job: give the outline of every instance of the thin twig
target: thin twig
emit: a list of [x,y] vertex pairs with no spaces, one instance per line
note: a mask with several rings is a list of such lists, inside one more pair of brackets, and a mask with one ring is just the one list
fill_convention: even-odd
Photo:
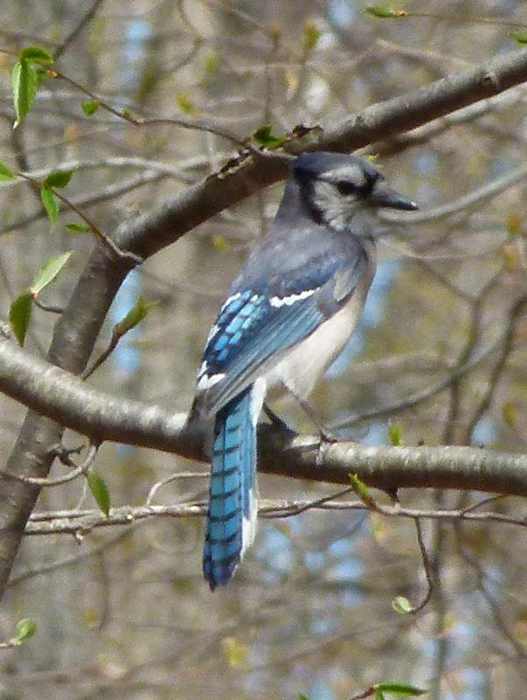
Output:
[[415,606],[412,607],[406,611],[409,614],[415,614],[423,609],[431,599],[433,588],[433,583],[431,571],[431,563],[424,543],[420,519],[416,517],[414,521],[416,528],[417,538],[421,555],[427,583],[427,591],[422,601]]
[[[41,487],[55,487],[71,481],[88,471],[94,460],[99,446],[92,443],[88,448],[87,454],[84,460],[77,467],[73,462],[69,461],[70,465],[75,466],[72,471],[64,476],[53,479],[30,477],[18,475],[0,468],[0,475],[6,478],[21,482],[26,484]],[[61,456],[61,461],[65,461],[65,457]]]
[[103,0],[94,0],[92,5],[77,24],[53,53],[55,60],[59,58],[69,46],[77,37],[86,25],[91,21],[99,7],[102,4]]
[[[139,255],[130,251],[122,251],[119,247],[112,239],[99,229],[87,215],[73,202],[60,193],[57,188],[50,188],[55,196],[64,204],[78,215],[87,225],[92,233],[97,237],[118,257],[124,259],[128,259],[138,265],[142,264],[143,260]],[[33,184],[42,185],[39,181],[23,172],[17,172],[17,176]]]
[[61,314],[63,312],[63,308],[61,307],[50,305],[45,304],[40,301],[37,295],[33,295],[32,300],[38,308],[44,311],[53,313],[57,314]]
[[[206,516],[208,508],[205,502],[165,505],[155,505],[151,504],[135,507],[126,506],[113,508],[109,516],[102,515],[100,510],[68,510],[35,512],[31,515],[26,530],[26,535],[71,534],[80,533],[85,534],[95,528],[126,525],[154,518],[178,518],[201,517]],[[424,519],[442,521],[496,522],[527,528],[527,519],[494,512],[466,513],[461,509],[444,510],[404,508],[399,505],[393,507],[376,503],[374,510],[387,517],[408,518],[415,521]],[[274,519],[297,514],[310,510],[349,511],[369,511],[373,509],[361,501],[330,501],[329,497],[310,501],[295,501],[289,502],[266,500],[260,502],[258,516],[265,519]],[[426,571],[430,572],[430,563],[428,558],[423,556]],[[427,574],[427,579],[430,588],[430,580]],[[200,473],[199,478],[205,476]]]

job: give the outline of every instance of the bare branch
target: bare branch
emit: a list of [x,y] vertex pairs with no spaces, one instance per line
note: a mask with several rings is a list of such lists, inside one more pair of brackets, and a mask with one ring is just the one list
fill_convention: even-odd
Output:
[[[432,487],[487,491],[512,495],[527,495],[527,456],[466,447],[365,447],[352,443],[321,444],[317,436],[293,436],[288,432],[281,432],[268,425],[261,425],[261,471],[294,477],[348,484],[351,470],[366,483],[390,492],[406,487]],[[0,387],[6,394],[64,426],[82,433],[97,443],[106,440],[154,448],[194,459],[207,460],[203,452],[203,435],[199,426],[186,424],[186,414],[173,414],[157,406],[119,399],[84,385],[80,379],[44,361],[32,357],[6,339],[0,339]]]
[[[97,509],[89,510],[66,510],[37,512],[31,515],[25,531],[26,535],[72,534],[83,536],[95,529],[115,526],[130,525],[153,518],[175,518],[206,517],[208,508],[206,503],[187,503],[164,505],[156,505],[149,503],[137,507],[125,506],[112,508],[108,518]],[[488,511],[476,513],[459,509],[420,509],[376,504],[375,511],[386,517],[411,519],[415,521],[425,520],[458,522],[463,521],[479,523],[493,522],[527,528],[526,518],[508,515],[498,512]],[[294,516],[310,510],[339,511],[347,512],[352,511],[368,512],[373,509],[362,501],[334,500],[351,489],[347,489],[321,498],[306,500],[290,501],[263,499],[259,501],[259,517],[263,519],[280,519]],[[430,589],[430,563],[427,557],[428,574],[427,579]],[[197,477],[206,477],[204,473]]]

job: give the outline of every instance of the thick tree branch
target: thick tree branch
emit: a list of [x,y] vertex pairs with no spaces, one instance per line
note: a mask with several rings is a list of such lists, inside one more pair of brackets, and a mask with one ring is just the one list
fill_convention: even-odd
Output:
[[[451,488],[527,496],[527,456],[501,453],[477,448],[455,447],[366,447],[346,442],[321,445],[317,436],[297,436],[288,432],[281,432],[269,425],[262,425],[260,432],[260,469],[265,472],[312,480],[348,484],[350,471],[355,473],[366,483],[388,491],[406,487],[422,487]],[[108,440],[157,449],[200,460],[208,460],[203,451],[203,436],[199,427],[186,425],[186,414],[173,414],[160,407],[136,401],[122,400],[89,387],[78,378],[44,361],[32,357],[3,338],[0,342],[0,389],[35,411],[87,436],[95,443]]]
[[[527,49],[505,54],[478,68],[450,76],[403,95],[371,106],[328,131],[314,130],[305,137],[291,140],[287,146],[288,153],[297,154],[304,151],[325,150],[348,152],[419,126],[486,98],[499,94],[509,88],[527,80]],[[260,160],[248,154],[246,158],[233,162],[232,167],[220,176],[215,174],[160,207],[121,228],[119,245],[147,258],[218,212],[286,176],[288,160],[279,155],[270,155]]]
[[[302,138],[294,137],[288,144],[288,151],[294,154],[306,150],[329,150],[348,151],[411,129],[485,98],[491,97],[527,80],[527,50],[502,55],[478,68],[452,76],[393,99],[372,106],[325,133],[315,129]],[[252,153],[234,160],[229,168],[190,188],[154,211],[120,227],[114,239],[120,248],[146,258],[172,243],[185,233],[215,214],[286,175],[287,163],[283,156],[275,155],[258,158]],[[130,268],[125,261],[112,259],[107,252],[96,247],[66,308],[57,323],[49,355],[50,362],[76,374],[85,367],[110,304]],[[0,484],[0,596],[5,588],[26,524],[39,492],[38,488],[5,478]],[[8,472],[45,479],[53,459],[52,446],[60,442],[63,427],[49,419],[30,411],[6,467]],[[321,456],[330,473],[338,451],[340,458],[334,464],[341,463],[343,457],[359,467],[359,447],[330,446]],[[316,475],[319,469],[313,451],[305,451],[297,444],[291,453],[298,456],[299,476]],[[486,488],[490,466],[483,453],[479,460],[474,457],[475,487]],[[522,464],[514,464],[510,476],[512,482],[522,483]],[[264,465],[271,469],[273,454],[264,449]],[[445,467],[452,477],[454,470],[453,454]],[[281,462],[289,463],[281,452]],[[391,472],[395,463],[388,460]],[[496,456],[490,461],[495,464]]]

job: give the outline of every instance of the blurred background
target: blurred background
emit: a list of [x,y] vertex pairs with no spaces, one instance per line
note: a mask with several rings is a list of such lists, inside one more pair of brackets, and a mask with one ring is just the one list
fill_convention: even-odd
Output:
[[[26,616],[38,622],[37,635],[21,647],[0,654],[0,700],[251,698],[297,698],[300,692],[312,700],[344,700],[378,682],[399,681],[427,688],[435,700],[502,700],[523,695],[527,671],[527,551],[523,529],[493,522],[422,521],[434,579],[433,598],[417,616],[400,615],[391,605],[398,594],[417,604],[427,590],[413,521],[351,511],[311,510],[294,517],[261,519],[256,543],[229,587],[211,594],[201,578],[202,518],[158,518],[127,526],[100,528],[81,538],[55,534],[27,536],[0,612],[0,637],[9,638],[17,620]],[[380,247],[378,272],[359,331],[313,395],[312,403],[325,423],[342,426],[344,436],[372,445],[389,444],[389,430],[400,430],[405,443],[482,445],[512,452],[526,449],[526,323],[513,307],[525,290],[525,90],[522,86],[414,131],[367,149],[394,187],[423,205],[423,222],[395,230]],[[3,0],[0,47],[12,52],[37,43],[53,53],[93,6],[93,15],[56,62],[62,72],[113,105],[141,116],[198,120],[245,138],[266,123],[280,136],[299,124],[329,128],[361,109],[517,48],[507,23],[527,23],[526,4],[516,0],[406,2],[410,17],[382,21],[366,14],[364,1],[142,0],[89,2]],[[90,117],[81,109],[86,97],[63,80],[46,80],[25,123],[12,130],[11,56],[0,53],[0,161],[39,177],[55,168],[78,168],[65,193],[108,234],[121,222],[150,210],[223,165],[234,152],[231,142],[210,134],[163,124],[138,128],[99,109]],[[131,273],[116,300],[94,356],[106,349],[113,327],[141,296],[159,303],[89,380],[93,386],[181,411],[188,411],[207,331],[237,270],[271,221],[284,186],[280,183],[212,219]],[[50,256],[71,249],[75,253],[61,277],[40,296],[44,303],[64,306],[92,247],[91,236],[65,230],[73,215],[63,212],[57,226],[49,226],[37,189],[18,181],[0,186],[0,319]],[[202,503],[206,497],[208,467],[152,451],[105,444],[95,466],[110,487],[112,506],[142,506],[157,483],[153,504]],[[38,513],[97,509],[81,480],[42,492]],[[338,492],[338,487],[263,476],[259,487],[263,500],[316,498]],[[407,490],[400,495],[403,505],[431,509],[468,507],[482,495]],[[0,464],[5,463],[25,412],[15,401],[0,399]],[[57,315],[35,308],[25,347],[44,357]],[[314,428],[287,397],[274,408],[301,432]],[[444,207],[509,176],[499,196]],[[499,500],[493,508],[521,519],[527,512],[519,498]],[[160,483],[186,471],[199,475]],[[69,435],[68,444],[80,444],[79,436]]]

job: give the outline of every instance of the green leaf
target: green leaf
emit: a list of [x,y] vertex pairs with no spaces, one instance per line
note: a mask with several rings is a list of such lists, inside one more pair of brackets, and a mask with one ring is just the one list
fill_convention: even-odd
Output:
[[399,421],[394,423],[390,422],[388,426],[388,434],[390,442],[392,446],[400,446],[404,445],[404,441],[402,439],[402,425]]
[[20,58],[30,61],[34,61],[45,64],[52,64],[54,61],[53,56],[47,51],[43,48],[39,46],[29,46],[21,51]]
[[309,698],[305,695],[303,693],[299,693],[298,698],[298,700],[309,700]]
[[111,502],[109,490],[107,484],[99,474],[92,469],[87,472],[87,481],[91,492],[96,502],[100,509],[107,518],[109,514],[111,506]]
[[369,507],[376,508],[376,504],[367,487],[359,478],[356,474],[350,473],[349,476],[352,488],[362,501]]
[[398,683],[381,683],[376,686],[376,690],[377,689],[384,692],[397,694],[403,697],[416,697],[424,694],[428,692],[427,690],[415,687],[410,685]]
[[91,231],[90,227],[89,226],[85,224],[81,224],[70,222],[69,222],[65,224],[65,228],[70,231],[72,232],[79,233],[87,233]]
[[377,688],[375,691],[374,700],[386,700],[384,695],[382,691],[381,690]]
[[84,101],[81,106],[83,111],[86,116],[91,116],[96,113],[99,107],[99,101],[96,99],[91,99],[93,100]]
[[7,181],[11,180],[16,179],[16,177],[14,173],[9,169],[7,165],[0,161],[0,181]]
[[114,336],[121,337],[126,333],[136,326],[146,317],[150,310],[159,304],[159,301],[147,302],[140,296],[133,307],[120,322],[115,325],[113,331]]
[[407,12],[403,10],[396,10],[387,6],[368,6],[364,9],[366,13],[377,18],[383,19],[390,18],[398,18],[407,16]]
[[24,345],[25,338],[31,315],[32,307],[32,297],[31,292],[27,291],[20,295],[12,302],[9,313],[9,320],[11,327],[20,346]]
[[194,115],[197,113],[197,109],[195,105],[188,94],[180,93],[176,98],[176,103],[179,109],[184,112],[190,115]]
[[57,198],[53,191],[48,187],[43,184],[41,188],[41,198],[49,219],[52,224],[56,223],[58,219],[59,210],[59,206]]
[[266,148],[270,149],[274,149],[279,147],[286,141],[286,137],[278,137],[272,133],[272,127],[269,125],[262,125],[253,133],[252,138],[255,141]]
[[401,596],[397,596],[392,602],[392,606],[395,611],[401,614],[410,614],[413,610],[411,605],[407,598]]
[[214,49],[210,49],[205,56],[204,65],[204,71],[205,75],[209,77],[215,73],[219,70],[221,64],[219,55]]
[[42,184],[45,187],[52,188],[50,187],[62,188],[67,186],[76,170],[74,168],[70,170],[60,170],[50,173],[44,180]]
[[69,251],[58,255],[51,258],[41,267],[30,286],[29,291],[35,296],[39,294],[49,283],[53,281],[68,261],[73,251]]
[[318,26],[312,21],[308,21],[304,26],[303,33],[303,44],[305,49],[310,52],[315,49],[322,34]]
[[14,129],[20,124],[34,104],[37,88],[38,79],[35,67],[28,59],[21,59],[13,66],[12,76],[13,98],[16,117]]
[[50,73],[48,70],[37,64],[34,66],[37,83],[37,90],[43,82],[51,77]]
[[515,39],[518,44],[523,45],[527,44],[527,32],[523,31],[512,31],[508,34],[514,39]]
[[32,637],[36,633],[37,627],[36,623],[32,620],[27,618],[19,621],[16,626],[14,636],[11,641],[15,644],[21,644],[28,639]]
[[221,252],[228,252],[231,250],[232,246],[228,239],[222,235],[217,235],[213,237],[212,242],[215,248]]

